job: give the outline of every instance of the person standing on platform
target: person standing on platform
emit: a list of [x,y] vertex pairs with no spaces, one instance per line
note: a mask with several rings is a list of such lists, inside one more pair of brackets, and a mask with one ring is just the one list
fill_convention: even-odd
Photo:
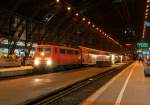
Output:
[[138,60],[140,64],[140,62],[143,63],[144,61],[145,60],[141,57],[140,56]]
[[21,65],[25,66],[26,60],[26,56],[23,56],[21,61]]

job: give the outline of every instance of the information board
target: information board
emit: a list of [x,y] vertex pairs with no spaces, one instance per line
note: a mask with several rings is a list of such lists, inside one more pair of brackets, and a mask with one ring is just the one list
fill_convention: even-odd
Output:
[[137,45],[137,47],[148,47],[149,45],[149,43],[145,42],[139,42],[135,45]]

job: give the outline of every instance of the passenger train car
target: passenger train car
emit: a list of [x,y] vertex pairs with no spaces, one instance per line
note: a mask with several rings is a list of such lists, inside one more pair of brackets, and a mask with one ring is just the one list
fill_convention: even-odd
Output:
[[37,69],[42,67],[47,68],[51,68],[59,66],[74,65],[94,65],[99,61],[105,61],[111,62],[111,59],[109,55],[111,53],[104,51],[98,50],[85,47],[79,46],[79,48],[73,48],[64,46],[50,45],[38,45],[34,56],[34,68]]
[[80,49],[82,53],[81,54],[82,58],[81,56],[82,60],[81,58],[82,62],[81,60],[82,64],[87,65],[94,65],[98,62],[103,61],[103,62],[107,62],[111,61],[111,59],[109,55],[110,55],[110,52],[103,51],[90,48],[80,46]]

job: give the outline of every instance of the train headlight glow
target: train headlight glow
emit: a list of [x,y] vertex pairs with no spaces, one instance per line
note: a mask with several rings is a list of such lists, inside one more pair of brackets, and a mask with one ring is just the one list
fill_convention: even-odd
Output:
[[40,64],[40,60],[39,59],[35,59],[34,61],[34,65],[36,65],[36,66]]
[[50,59],[47,60],[47,65],[52,65],[52,60]]
[[42,51],[41,56],[44,56],[46,54],[43,52]]

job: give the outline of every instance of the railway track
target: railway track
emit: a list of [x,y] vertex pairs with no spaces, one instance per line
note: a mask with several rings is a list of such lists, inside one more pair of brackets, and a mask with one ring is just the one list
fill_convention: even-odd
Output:
[[[126,64],[126,65],[116,68],[114,68],[110,70],[97,75],[93,77],[87,78],[87,79],[74,84],[70,86],[60,90],[51,94],[46,95],[38,99],[28,103],[25,105],[77,105],[82,101],[85,99],[94,92],[97,91],[95,90],[101,87],[99,86],[101,86],[107,82],[113,77],[129,65],[130,64]],[[88,92],[84,92],[86,89]],[[79,101],[72,101],[74,100],[78,100]],[[92,87],[93,85],[94,87],[94,88]],[[91,93],[88,93],[89,91]],[[90,89],[87,89],[88,88]],[[75,95],[76,94],[78,95]],[[79,97],[79,100],[78,99]]]

